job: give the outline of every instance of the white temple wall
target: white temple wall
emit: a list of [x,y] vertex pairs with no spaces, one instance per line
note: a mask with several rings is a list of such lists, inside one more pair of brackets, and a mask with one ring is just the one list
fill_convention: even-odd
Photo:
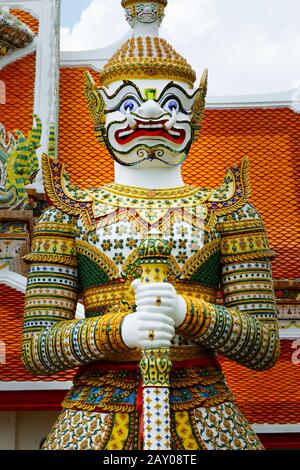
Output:
[[39,450],[41,442],[49,433],[54,423],[58,416],[59,412],[32,412],[0,412],[0,450]]

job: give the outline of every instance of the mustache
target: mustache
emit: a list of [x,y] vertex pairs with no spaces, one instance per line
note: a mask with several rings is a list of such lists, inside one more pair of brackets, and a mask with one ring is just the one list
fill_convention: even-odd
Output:
[[[105,138],[107,147],[111,155],[116,162],[123,166],[128,167],[134,167],[146,161],[158,161],[170,167],[175,167],[183,163],[186,159],[188,155],[192,143],[190,143],[184,151],[177,153],[178,157],[175,162],[169,162],[164,159],[165,155],[165,150],[159,146],[158,148],[145,147],[138,150],[137,151],[138,160],[131,162],[126,162],[120,159],[116,154],[114,150],[109,144],[109,143]],[[166,150],[170,150],[167,146]]]

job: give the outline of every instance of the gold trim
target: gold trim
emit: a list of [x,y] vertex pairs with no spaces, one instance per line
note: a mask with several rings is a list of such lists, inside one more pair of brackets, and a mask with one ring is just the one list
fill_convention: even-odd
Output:
[[[215,225],[218,217],[231,214],[235,211],[242,208],[248,201],[251,191],[251,187],[249,174],[250,162],[248,157],[244,157],[241,162],[241,170],[239,178],[242,186],[242,195],[237,202],[227,207],[218,208],[214,209],[211,207],[209,218],[206,224],[206,229],[209,230]],[[214,199],[215,194],[221,190],[226,183],[226,178],[228,177],[229,173],[233,176],[231,169],[228,169],[225,176],[223,185],[215,190],[214,190],[208,199],[208,205],[211,205],[213,203],[219,203],[221,204],[229,200],[236,195],[236,182],[234,179],[234,190],[230,196],[226,198],[220,199]]]
[[179,187],[155,189],[147,189],[139,187],[118,184],[112,183],[105,184],[103,188],[110,192],[119,196],[128,197],[138,199],[150,199],[148,200],[160,199],[158,200],[169,198],[175,199],[188,197],[194,195],[200,189],[189,185]]
[[108,442],[111,435],[114,422],[115,415],[112,413],[111,413],[108,418],[107,422],[106,423],[106,430],[100,444],[99,445],[96,450],[104,450]]
[[[86,310],[93,310],[93,308],[104,306],[110,306],[110,311],[112,312],[116,309],[121,309],[125,307],[120,303],[124,302],[132,306],[134,305],[134,291],[129,282],[126,282],[121,284],[106,285],[85,290],[83,294],[83,302]],[[175,280],[172,283],[179,295],[184,295],[188,297],[194,297],[199,300],[203,300],[207,302],[214,303],[216,299],[216,293],[215,289],[200,285],[200,284],[183,283]]]
[[[251,187],[249,173],[250,166],[250,162],[248,157],[243,157],[241,164],[241,168],[240,179],[242,186],[242,190],[243,192],[241,198],[235,203],[231,206],[226,208],[218,209],[215,210],[215,214],[218,216],[226,215],[230,214],[236,210],[242,208],[248,200],[250,196],[251,192]],[[214,193],[219,190],[222,188],[218,188]],[[210,199],[211,201],[213,198],[213,194]],[[227,201],[225,199],[219,202]],[[237,192],[235,188],[235,191],[233,195]],[[236,182],[234,186],[236,187]]]
[[88,101],[89,110],[94,124],[94,129],[97,136],[100,142],[104,142],[103,135],[103,131],[105,127],[105,104],[104,100],[98,90],[92,76],[89,71],[85,71],[85,95]]
[[132,37],[123,44],[105,65],[100,74],[101,84],[106,86],[111,83],[118,80],[139,79],[164,79],[180,81],[188,84],[190,88],[193,88],[196,78],[196,73],[184,58],[174,50],[174,48],[165,40],[159,37]]
[[[68,214],[76,216],[80,215],[82,211],[79,209],[71,208],[68,204],[64,204],[59,198],[56,193],[51,175],[51,169],[50,171],[51,161],[58,162],[54,159],[45,154],[42,154],[42,168],[44,184],[45,189],[48,196],[53,204],[59,209]],[[62,173],[64,170],[64,164],[62,164]]]
[[129,279],[133,280],[134,278],[134,274],[138,268],[136,266],[136,268],[132,274],[130,271],[130,267],[136,262],[139,257],[138,252],[138,248],[135,248],[128,256],[123,264],[122,269],[122,273],[127,276],[127,279]]
[[105,375],[98,377],[100,376],[94,377],[94,371],[89,369],[88,365],[86,371],[83,365],[83,372],[79,375],[75,377],[74,384],[75,387],[79,386],[83,387],[87,386],[92,387],[96,386],[98,387],[102,386],[119,387],[122,385],[123,390],[131,391],[134,387],[134,385],[132,382],[128,382],[123,380],[116,375],[118,371],[110,370],[105,373]]
[[[172,362],[180,362],[185,360],[200,359],[198,357],[211,358],[211,353],[206,349],[199,346],[171,346],[170,351],[170,358]],[[121,353],[110,353],[108,357],[106,357],[106,362],[109,356],[109,361],[118,363],[127,362],[139,362],[142,357],[142,351],[137,349],[133,349],[129,351],[124,351]],[[98,362],[101,363],[101,361]]]
[[276,257],[277,257],[277,253],[270,249],[268,251],[267,249],[264,251],[255,251],[248,253],[243,253],[235,255],[222,256],[221,259],[221,263],[228,263],[244,261],[251,260],[256,260],[260,258],[268,258],[272,260]]
[[85,290],[83,294],[83,302],[86,310],[93,310],[94,308],[98,308],[102,306],[109,306],[109,311],[112,313],[116,309],[117,311],[125,307],[123,303],[127,303],[133,306],[134,304],[134,292],[132,287],[127,283],[122,284],[110,285]]
[[36,225],[35,229],[34,236],[39,236],[40,231],[42,235],[50,235],[50,237],[53,237],[53,232],[57,233],[58,232],[62,233],[70,236],[66,238],[74,238],[74,223],[51,222],[50,222],[40,222]]
[[[111,435],[102,450],[110,451],[126,450],[129,444],[128,440],[132,441],[132,435],[134,431],[133,424],[133,417],[128,413],[120,413],[118,412],[114,414],[114,420],[111,431]],[[120,434],[125,429],[127,433],[125,437]],[[125,416],[126,422],[121,422],[123,417]]]
[[199,86],[199,92],[192,107],[191,123],[193,127],[194,131],[193,140],[195,142],[199,139],[201,128],[201,124],[204,116],[205,110],[205,105],[207,92],[208,82],[208,71],[209,70],[205,69],[202,74]]
[[[208,200],[214,190],[205,188],[199,188],[187,185],[181,188],[176,187],[163,189],[148,189],[117,185],[113,183],[109,183],[98,189],[89,191],[90,200],[112,207],[134,209],[140,211],[144,209],[151,211],[168,211],[175,208],[193,208]],[[71,195],[65,194],[69,197]]]
[[191,393],[194,392],[194,396],[198,397],[193,399],[191,403],[185,403],[179,404],[174,403],[170,404],[172,411],[177,412],[183,411],[192,410],[196,408],[204,406],[205,407],[209,407],[216,406],[225,402],[226,401],[233,401],[234,397],[232,392],[224,386],[225,385],[221,382],[218,384],[214,384],[218,394],[216,397],[211,398],[199,397],[199,392],[196,388],[191,388]]
[[[66,397],[62,403],[62,408],[67,409],[78,409],[91,412],[95,411],[95,409],[100,408],[100,409],[105,411],[106,412],[116,412],[116,406],[117,406],[118,410],[118,412],[123,413],[129,413],[133,411],[133,406],[131,405],[108,405],[105,401],[101,402],[100,406],[93,404],[95,405],[88,405],[80,401],[76,402],[73,402]],[[88,387],[85,392],[85,396],[86,394],[87,396],[90,391]],[[83,399],[86,397],[84,396],[81,398]]]
[[[84,227],[87,231],[91,231],[97,227],[97,223],[92,223],[92,222],[86,209],[76,208],[72,208],[67,204],[63,203],[56,193],[51,175],[51,171],[50,167],[52,162],[58,163],[56,159],[45,154],[42,154],[42,168],[45,191],[52,203],[57,208],[63,212],[75,216],[80,216]],[[60,184],[62,189],[64,190],[64,186],[62,182],[62,177],[65,176],[65,165],[60,163],[61,167],[61,177]],[[84,202],[91,202],[91,200],[87,201],[81,201]],[[73,201],[77,200],[73,198],[71,198]],[[83,190],[81,193],[85,193]],[[69,195],[66,196],[70,198]]]
[[154,341],[155,337],[154,330],[149,330],[148,335],[148,337],[150,341]]
[[40,262],[64,264],[75,267],[79,265],[78,264],[77,258],[71,257],[73,256],[69,256],[54,254],[41,254],[31,253],[31,254],[24,256],[23,259],[27,262]]
[[222,222],[217,224],[217,228],[219,232],[225,233],[229,232],[229,234],[234,231],[235,235],[238,230],[239,234],[245,231],[245,232],[249,232],[249,230],[256,229],[260,229],[264,230],[264,225],[261,219],[247,219],[245,220],[232,220],[228,222]]
[[193,297],[197,298],[199,300],[203,300],[209,303],[215,303],[216,299],[216,291],[214,288],[210,288],[202,285],[201,284],[183,283],[179,281],[172,282],[172,283],[176,290],[179,295],[187,296],[188,298]]

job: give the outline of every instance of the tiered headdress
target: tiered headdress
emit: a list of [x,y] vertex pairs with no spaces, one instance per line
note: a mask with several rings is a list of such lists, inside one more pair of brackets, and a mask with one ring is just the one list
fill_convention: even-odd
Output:
[[195,72],[185,59],[179,54],[174,49],[167,41],[159,37],[159,27],[164,16],[164,11],[168,1],[166,0],[143,1],[133,0],[123,0],[121,5],[125,8],[126,14],[126,18],[133,30],[133,37],[124,43],[121,48],[117,51],[104,67],[101,74],[101,82],[105,86],[116,80],[135,79],[166,79],[185,82],[193,89],[196,78]]

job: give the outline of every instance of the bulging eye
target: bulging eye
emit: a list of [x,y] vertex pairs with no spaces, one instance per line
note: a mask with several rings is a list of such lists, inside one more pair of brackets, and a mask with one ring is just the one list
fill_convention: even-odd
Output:
[[123,102],[120,108],[120,111],[125,114],[127,113],[125,112],[131,111],[129,112],[134,112],[139,106],[139,104],[133,99],[127,99],[127,100]]
[[180,108],[180,106],[179,102],[175,99],[171,99],[167,101],[164,106],[164,109],[169,112],[173,112],[175,110],[177,112],[179,112]]

